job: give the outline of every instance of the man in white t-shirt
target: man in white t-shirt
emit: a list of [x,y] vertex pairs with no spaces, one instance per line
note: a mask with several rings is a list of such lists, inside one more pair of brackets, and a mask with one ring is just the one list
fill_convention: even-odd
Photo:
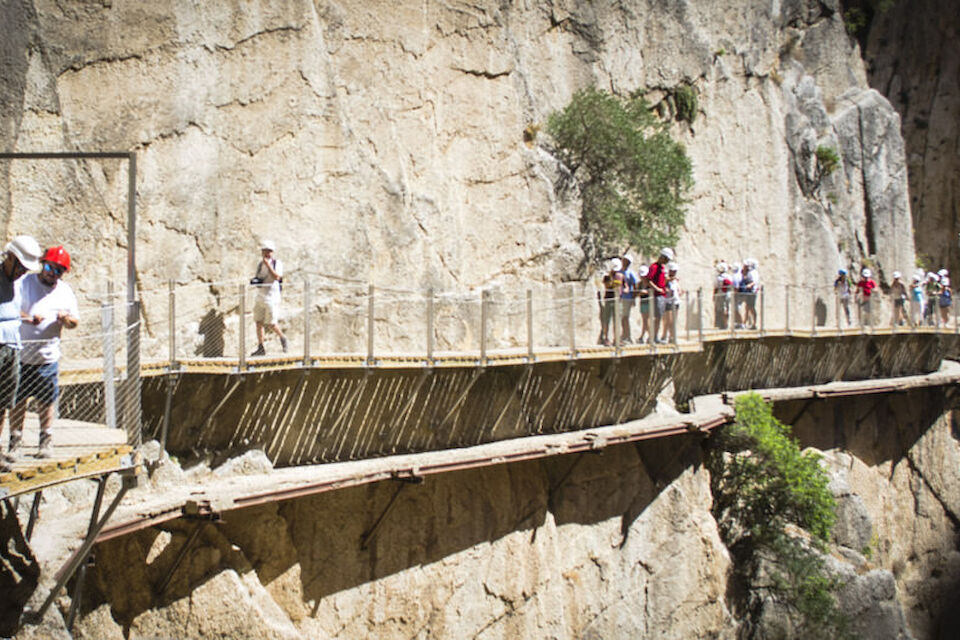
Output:
[[283,264],[274,257],[275,249],[274,242],[265,239],[261,243],[261,259],[257,265],[255,274],[251,281],[256,290],[256,296],[254,306],[253,315],[256,326],[258,347],[250,356],[261,356],[266,354],[264,344],[265,328],[272,330],[280,339],[282,350],[286,353],[288,349],[287,340],[277,324],[279,313],[283,276]]
[[70,255],[61,245],[47,249],[42,258],[40,273],[26,275],[21,286],[21,310],[24,316],[19,330],[22,344],[20,383],[15,406],[10,416],[11,437],[21,437],[28,397],[34,397],[38,406],[40,429],[38,458],[49,458],[52,454],[52,426],[59,393],[58,374],[58,363],[61,356],[60,335],[63,327],[70,329],[77,328],[79,311],[77,300],[69,284],[60,279],[70,268]]

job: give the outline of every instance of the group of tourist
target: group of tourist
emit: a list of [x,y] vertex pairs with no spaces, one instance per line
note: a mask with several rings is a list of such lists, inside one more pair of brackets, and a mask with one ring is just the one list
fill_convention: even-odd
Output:
[[[601,327],[598,344],[606,346],[613,346],[615,338],[612,332],[615,321],[620,323],[619,344],[632,344],[631,312],[638,300],[641,326],[637,343],[663,343],[675,341],[675,318],[680,305],[681,291],[674,251],[670,248],[663,248],[654,262],[649,265],[640,265],[637,270],[633,270],[634,258],[629,254],[610,258],[597,293]],[[619,306],[619,318],[615,317]]]
[[[948,323],[952,306],[952,290],[948,269],[942,268],[937,272],[927,272],[917,268],[908,285],[899,271],[893,271],[890,289],[893,305],[892,325],[900,326],[908,325],[912,327],[924,325],[931,326]],[[848,327],[853,324],[850,308],[851,299],[855,300],[858,306],[860,325],[874,326],[873,309],[873,295],[878,286],[869,268],[862,268],[859,280],[853,282],[846,269],[840,268],[834,284],[834,289]]]
[[61,279],[71,266],[70,255],[63,246],[53,246],[43,251],[33,236],[21,235],[15,237],[6,245],[0,264],[0,428],[9,409],[9,444],[7,452],[0,455],[0,471],[9,471],[20,455],[23,444],[23,428],[28,398],[33,397],[37,406],[40,429],[38,458],[49,458],[52,454],[52,428],[59,389],[60,336],[62,328],[77,328],[79,321],[77,300],[69,284]]
[[722,260],[716,264],[717,275],[713,287],[715,317],[714,322],[716,329],[727,329],[732,319],[735,329],[756,329],[758,320],[756,307],[758,294],[761,290],[758,260],[751,258],[747,258],[741,261],[730,264]]

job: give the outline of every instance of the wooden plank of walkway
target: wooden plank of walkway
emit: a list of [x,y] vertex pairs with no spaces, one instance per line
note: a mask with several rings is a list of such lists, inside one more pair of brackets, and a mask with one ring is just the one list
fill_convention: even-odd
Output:
[[8,498],[40,490],[69,481],[110,472],[134,468],[136,464],[134,452],[126,443],[126,435],[122,429],[108,429],[105,425],[66,419],[55,420],[53,429],[54,439],[53,458],[37,459],[39,424],[36,414],[28,412],[24,423],[24,444],[21,455],[11,471],[0,474],[0,498]]

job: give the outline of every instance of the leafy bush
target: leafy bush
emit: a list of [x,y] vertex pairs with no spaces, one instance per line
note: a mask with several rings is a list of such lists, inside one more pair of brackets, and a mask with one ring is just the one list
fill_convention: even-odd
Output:
[[696,119],[698,111],[698,99],[696,90],[692,86],[686,85],[680,85],[675,92],[675,97],[677,109],[677,120],[685,121],[692,124]]
[[[714,501],[713,512],[719,524],[721,535],[737,562],[738,577],[756,597],[747,604],[755,615],[768,596],[795,613],[799,623],[813,633],[843,633],[846,621],[837,609],[833,593],[842,585],[826,571],[823,553],[835,520],[835,501],[828,488],[828,477],[820,466],[818,454],[802,453],[796,441],[790,437],[790,429],[773,416],[771,406],[755,394],[746,394],[736,400],[736,423],[718,435],[708,457]],[[797,527],[809,532],[810,539],[791,529]]]
[[649,105],[641,95],[623,98],[598,89],[589,88],[576,93],[567,107],[549,116],[545,129],[554,141],[559,159],[565,164],[580,187],[582,202],[581,229],[584,246],[589,258],[607,249],[625,244],[649,253],[662,246],[674,244],[684,220],[686,197],[693,184],[691,163],[682,144],[672,139],[665,124],[652,113]]
[[816,154],[818,166],[818,174],[821,176],[828,176],[836,170],[840,163],[840,157],[833,148],[824,146],[818,146],[816,150]]

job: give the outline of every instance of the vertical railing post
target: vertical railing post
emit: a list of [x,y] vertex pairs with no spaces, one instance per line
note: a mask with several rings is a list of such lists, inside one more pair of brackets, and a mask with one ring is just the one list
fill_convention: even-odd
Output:
[[[673,309],[671,316],[671,341],[674,346],[678,345],[677,344],[677,328],[679,312],[679,309]],[[675,303],[669,303],[672,304],[679,304],[679,295]]]
[[785,333],[789,335],[790,331],[790,284],[785,284]]
[[246,346],[245,342],[246,324],[246,285],[241,283],[238,288],[239,302],[238,306],[239,312],[238,343],[238,367],[241,372],[246,369]]
[[759,296],[760,310],[760,317],[759,321],[760,331],[760,335],[763,336],[765,332],[765,318],[766,314],[765,310],[766,306],[765,286],[759,284],[757,294]]
[[528,351],[527,356],[528,362],[534,362],[535,356],[533,322],[533,301],[532,290],[528,288],[526,291],[526,319],[527,339]]
[[375,362],[374,346],[375,316],[375,287],[372,283],[368,285],[368,299],[367,322],[367,352],[366,363],[372,366]]
[[738,308],[738,300],[737,302],[738,291],[734,288],[730,289],[728,301],[729,302],[728,309],[728,314],[729,318],[728,323],[731,338],[736,338],[736,324]]
[[839,334],[842,334],[842,330],[841,315],[842,311],[840,307],[840,297],[838,292],[834,289],[836,323],[836,327]]
[[691,319],[690,294],[689,290],[684,292],[685,298],[685,307],[686,329],[686,341],[689,342],[691,337]]
[[954,302],[952,306],[954,317],[954,329],[955,333],[960,333],[960,322],[958,322],[958,303],[954,297]]
[[140,300],[135,300],[128,303],[126,335],[127,366],[124,390],[125,395],[123,410],[124,419],[123,424],[127,437],[128,444],[138,450],[142,443],[142,431],[140,376]]
[[117,425],[115,375],[114,315],[112,293],[112,287],[108,287],[107,301],[101,306],[101,321],[103,345],[104,419],[106,426],[111,429],[115,429]]
[[702,346],[703,340],[703,320],[702,297],[702,286],[697,291],[697,315],[698,341]]
[[481,293],[480,352],[480,365],[484,367],[487,363],[487,331],[488,317],[489,291],[484,288]]
[[176,316],[175,283],[171,278],[168,282],[168,303],[169,345],[169,367],[171,371],[175,371],[177,367],[176,352]]
[[570,358],[577,358],[576,337],[576,285],[571,282],[570,287],[569,321]]
[[816,288],[812,288],[811,299],[812,306],[811,311],[811,336],[815,338],[817,330],[817,304],[816,306],[817,298],[817,293]]
[[434,364],[434,320],[435,316],[434,305],[434,290],[432,287],[427,289],[426,296],[426,361],[429,367]]
[[621,335],[620,327],[621,301],[618,293],[614,298],[613,338],[613,342],[615,354],[619,355],[621,349],[620,340],[620,333]]
[[303,276],[303,285],[304,289],[303,294],[303,366],[308,367],[312,365],[311,350],[311,324],[310,315],[312,303],[312,296],[311,283],[308,275]]

